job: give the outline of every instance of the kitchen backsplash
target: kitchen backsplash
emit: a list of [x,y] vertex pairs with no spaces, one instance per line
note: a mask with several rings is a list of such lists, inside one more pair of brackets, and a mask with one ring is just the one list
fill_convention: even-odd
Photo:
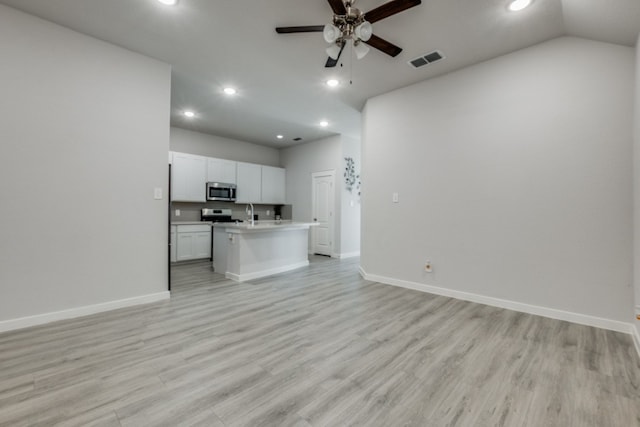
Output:
[[[232,202],[218,202],[214,201],[205,203],[189,203],[173,202],[171,206],[171,221],[200,221],[201,212],[201,208],[227,209],[232,209],[232,219],[237,219],[244,220],[248,218],[245,209],[247,204],[236,204]],[[254,204],[254,214],[257,214],[259,220],[271,220],[275,219],[274,206],[270,205]],[[291,207],[285,204],[282,208],[282,219],[291,219]],[[176,210],[180,210],[180,216],[176,216]],[[269,210],[269,215],[266,214]]]

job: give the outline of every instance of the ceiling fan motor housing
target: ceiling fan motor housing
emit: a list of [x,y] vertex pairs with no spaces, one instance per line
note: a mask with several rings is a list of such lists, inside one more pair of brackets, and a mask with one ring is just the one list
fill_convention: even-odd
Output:
[[343,39],[349,39],[353,38],[354,34],[356,33],[356,29],[360,27],[366,21],[363,14],[357,9],[353,8],[347,10],[347,15],[334,15],[333,20],[333,25],[341,31]]

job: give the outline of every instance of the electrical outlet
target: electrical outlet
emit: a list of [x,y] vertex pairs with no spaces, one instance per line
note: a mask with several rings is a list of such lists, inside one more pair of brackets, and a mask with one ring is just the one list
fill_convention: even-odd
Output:
[[271,212],[272,211],[268,210],[267,209],[266,214],[267,217],[270,216]]
[[180,209],[176,209],[175,212],[175,216],[178,217],[182,214],[181,213]]
[[424,270],[429,273],[433,272],[433,267],[430,260],[427,260],[425,263]]

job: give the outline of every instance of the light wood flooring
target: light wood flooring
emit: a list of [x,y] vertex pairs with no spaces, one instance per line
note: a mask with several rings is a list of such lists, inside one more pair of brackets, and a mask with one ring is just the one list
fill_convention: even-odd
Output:
[[238,285],[212,272],[208,262],[183,265],[173,269],[174,289],[171,300],[8,333],[0,335],[0,426],[363,426],[640,426],[640,362],[628,335],[364,281],[357,273],[357,260],[336,260],[313,257],[310,268]]

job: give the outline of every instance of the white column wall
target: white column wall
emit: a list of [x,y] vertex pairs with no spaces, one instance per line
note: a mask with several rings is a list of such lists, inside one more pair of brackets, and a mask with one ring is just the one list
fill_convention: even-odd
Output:
[[[47,314],[78,309],[89,306],[114,307],[110,304],[167,293],[167,152],[169,148],[170,66],[0,5],[0,80],[3,86],[0,101],[0,135],[3,163],[0,173],[0,314],[0,331],[56,318]],[[154,200],[154,188],[163,189],[163,200]],[[29,322],[11,321],[34,316]]]
[[355,164],[356,174],[360,174],[362,169],[361,154],[361,144],[359,139],[351,138],[344,135],[342,137],[342,159],[341,157],[342,168],[337,175],[337,179],[342,181],[342,185],[339,186],[341,194],[341,256],[346,257],[359,255],[360,251],[360,233],[361,207],[359,189],[354,187],[351,192],[347,191],[345,184],[344,174],[346,166],[345,157],[353,157]]

